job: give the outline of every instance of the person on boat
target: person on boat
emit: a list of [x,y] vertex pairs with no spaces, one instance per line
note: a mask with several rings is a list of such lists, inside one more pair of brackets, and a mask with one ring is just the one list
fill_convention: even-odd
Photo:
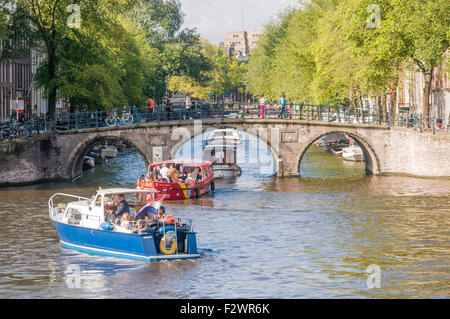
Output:
[[192,178],[192,174],[188,174],[188,176],[185,182],[186,184],[190,184],[194,182],[194,179]]
[[170,179],[172,183],[176,183],[178,182],[179,174],[178,170],[176,169],[174,164],[171,164],[169,174]]
[[164,164],[160,171],[161,179],[162,182],[167,182],[169,179],[169,174],[170,170],[167,166],[167,164]]
[[188,177],[185,171],[184,170],[183,166],[181,164],[179,174],[179,180],[181,180],[181,182],[184,182],[187,178]]
[[114,206],[109,206],[107,209],[105,205],[105,210],[107,213],[106,220],[112,222],[118,222],[119,225],[123,225],[124,223],[128,221],[129,222],[131,218],[129,205],[125,198],[124,194],[120,194],[119,196],[118,194],[118,204],[116,212],[113,207]]
[[149,204],[148,204],[139,211],[139,212],[134,218],[135,221],[142,220],[147,220],[156,221],[164,216],[164,215],[166,211],[164,206],[162,206],[160,202],[154,202]]
[[153,167],[152,172],[153,178],[155,179],[159,179],[160,173],[160,168],[158,166],[154,166],[156,167]]

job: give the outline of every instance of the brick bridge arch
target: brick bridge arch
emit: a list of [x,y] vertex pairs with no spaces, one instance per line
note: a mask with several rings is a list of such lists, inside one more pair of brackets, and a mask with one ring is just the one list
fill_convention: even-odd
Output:
[[134,148],[141,156],[147,165],[150,163],[145,153],[141,150],[139,145],[136,145],[132,139],[125,137],[115,136],[111,134],[100,134],[96,135],[90,135],[85,138],[78,143],[70,154],[68,158],[66,172],[67,176],[69,176],[73,179],[82,175],[83,173],[83,165],[84,159],[87,154],[96,144],[112,140],[121,141]]
[[[276,172],[279,173],[281,169],[280,165],[282,162],[277,145],[273,145],[273,141],[270,134],[264,134],[267,132],[264,132],[265,128],[263,127],[244,126],[241,124],[233,123],[225,125],[202,125],[202,130],[195,132],[189,131],[189,134],[183,134],[182,131],[187,132],[185,127],[179,131],[181,139],[177,143],[171,147],[169,158],[174,158],[179,150],[187,143],[208,132],[219,129],[233,129],[238,131],[242,133],[246,133],[250,135],[256,139],[264,144],[271,153],[274,161],[274,167]],[[174,137],[178,137],[176,131]]]
[[303,158],[311,146],[315,142],[321,138],[330,134],[337,133],[345,134],[354,140],[357,145],[362,149],[364,155],[366,175],[378,175],[380,171],[380,164],[378,156],[375,150],[370,141],[363,137],[357,134],[350,132],[347,130],[341,130],[331,129],[326,132],[322,132],[313,136],[308,140],[301,146],[299,151],[296,156],[298,159],[298,168],[301,176],[301,169],[300,169]]

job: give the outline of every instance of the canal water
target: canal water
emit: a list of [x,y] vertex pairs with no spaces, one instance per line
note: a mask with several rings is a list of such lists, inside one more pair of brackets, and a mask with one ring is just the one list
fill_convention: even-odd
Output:
[[[216,192],[199,199],[165,204],[169,212],[183,218],[193,218],[198,236],[198,247],[203,258],[199,260],[146,263],[87,255],[61,248],[54,226],[48,218],[47,201],[56,191],[90,197],[99,186],[134,186],[137,178],[145,172],[145,166],[139,155],[131,149],[121,153],[117,159],[86,173],[84,177],[74,183],[58,183],[0,190],[0,243],[0,298],[313,298],[448,298],[450,285],[449,266],[450,236],[450,180],[403,177],[369,177],[364,175],[364,164],[345,162],[314,147],[310,149],[301,165],[302,178],[277,178],[273,176],[273,161],[270,153],[258,144],[246,142],[238,150],[250,155],[239,156],[243,174],[234,182],[216,182]],[[188,145],[178,155],[185,158]]]

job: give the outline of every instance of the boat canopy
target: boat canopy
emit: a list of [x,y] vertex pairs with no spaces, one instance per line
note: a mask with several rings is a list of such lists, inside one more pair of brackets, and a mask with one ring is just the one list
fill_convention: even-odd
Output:
[[238,131],[234,129],[220,129],[216,130],[208,131],[206,137],[207,140],[211,140],[223,138],[230,139],[241,140],[241,137]]
[[165,164],[169,165],[171,164],[187,166],[194,166],[203,168],[207,168],[211,166],[213,164],[209,161],[202,160],[196,159],[173,159],[175,160],[171,160],[152,164],[149,166],[152,167],[161,166]]
[[114,188],[112,189],[99,189],[97,192],[98,195],[105,195],[124,194],[144,193],[156,193],[156,190],[154,189],[149,189],[143,190],[136,188],[137,189],[118,188]]

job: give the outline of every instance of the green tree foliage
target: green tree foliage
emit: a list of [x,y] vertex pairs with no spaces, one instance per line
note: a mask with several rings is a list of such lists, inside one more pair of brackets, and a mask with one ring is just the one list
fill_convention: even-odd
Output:
[[[423,115],[429,115],[429,101],[433,72],[436,67],[442,62],[444,52],[449,48],[450,2],[445,0],[379,0],[374,7],[369,0],[346,0],[342,6],[344,17],[349,22],[344,29],[344,33],[353,46],[355,53],[360,56],[366,55],[370,57],[370,64],[372,68],[372,81],[379,87],[386,84],[391,80],[388,76],[394,74],[406,63],[414,62],[419,70],[424,73],[426,79]],[[380,19],[378,24],[371,24],[371,16],[375,15],[378,9]]]
[[265,26],[265,35],[258,41],[258,46],[250,60],[246,77],[249,90],[253,95],[265,94],[268,99],[277,100],[283,91],[292,102],[305,102],[336,104],[357,104],[360,97],[367,94],[381,95],[391,90],[405,65],[412,63],[427,76],[426,97],[430,92],[432,72],[442,61],[444,52],[449,48],[449,22],[450,2],[446,0],[376,0],[306,0],[298,2],[298,8],[290,9]]
[[[197,74],[184,72],[183,74],[175,74],[170,77],[168,88],[172,91],[187,94],[192,94],[193,98],[208,99],[211,93],[220,96],[237,92],[245,92],[246,85],[245,81],[246,65],[235,58],[228,58],[225,54],[223,48],[212,44],[208,40],[204,40],[200,42],[202,47],[200,51],[196,48],[195,52],[199,52],[201,56],[201,63],[197,65]],[[184,70],[191,70],[185,67]]]
[[[15,59],[30,56],[30,48],[36,48],[45,55],[45,61],[40,64],[36,78],[38,85],[44,88],[49,102],[49,112],[54,113],[57,99],[69,100],[73,110],[88,110],[109,109],[126,105],[143,106],[149,94],[160,102],[166,93],[167,77],[174,75],[185,76],[201,81],[200,75],[210,67],[206,58],[201,54],[202,46],[195,30],[188,29],[182,30],[183,18],[180,0],[16,0],[10,1],[15,6],[11,7],[3,5],[8,1],[0,0],[0,39],[5,39],[1,59],[9,62]],[[81,20],[79,26],[70,25],[77,12],[74,4],[78,6]]]

